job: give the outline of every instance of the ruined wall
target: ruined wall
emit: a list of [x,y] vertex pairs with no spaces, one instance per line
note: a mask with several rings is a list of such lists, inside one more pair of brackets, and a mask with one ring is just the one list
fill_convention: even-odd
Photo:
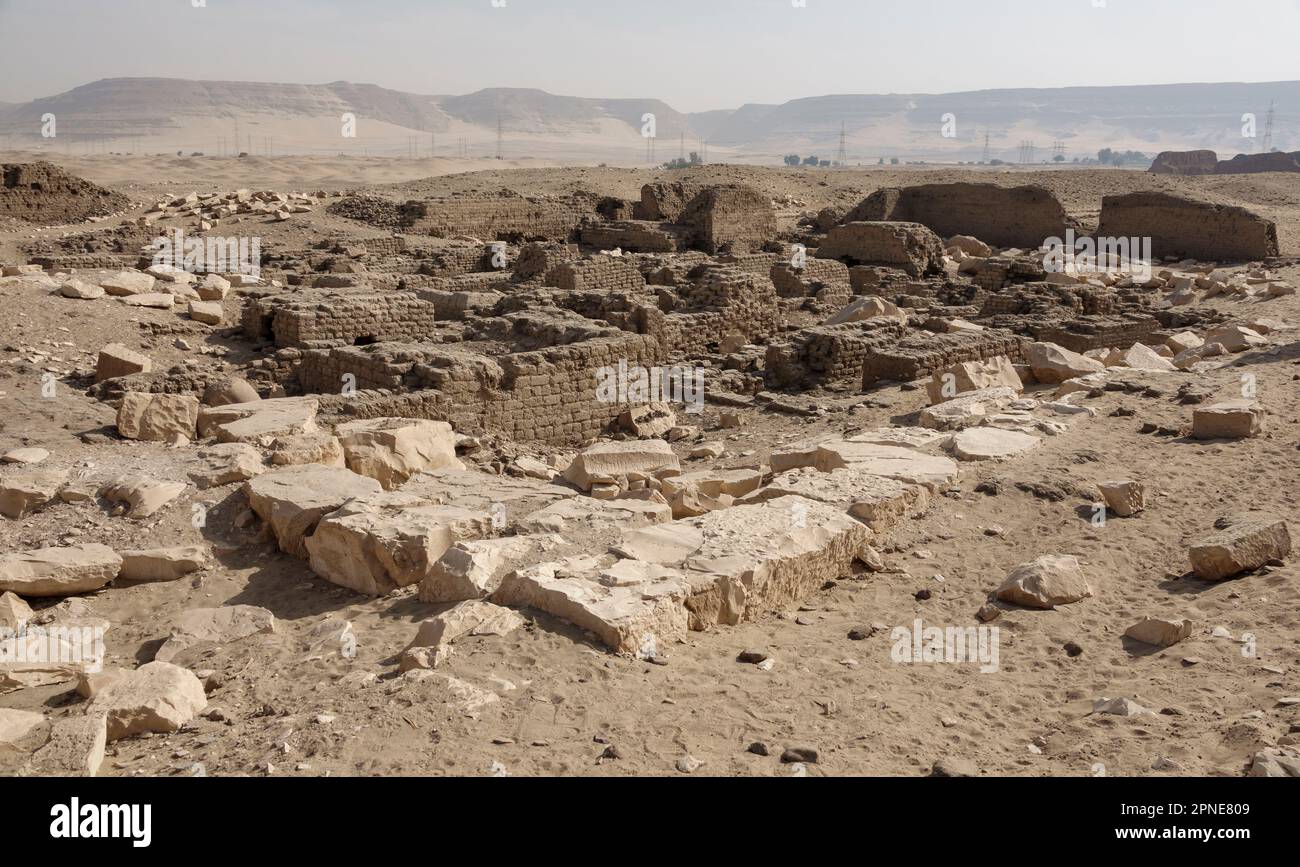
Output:
[[1152,335],[1161,329],[1161,324],[1155,317],[1134,313],[1107,316],[1101,315],[1080,317],[1052,326],[1033,329],[1034,336],[1039,341],[1055,343],[1069,350],[1080,353],[1095,349],[1113,348],[1126,349],[1137,343],[1146,343],[1152,340]]
[[0,216],[35,223],[61,225],[83,222],[93,217],[103,216],[126,209],[131,203],[126,196],[103,188],[67,173],[50,162],[0,164]]
[[844,295],[852,294],[851,290],[849,268],[844,263],[831,259],[808,258],[803,269],[795,269],[789,262],[780,262],[770,268],[769,275],[780,297],[791,298],[814,296],[822,289],[829,285],[843,286]]
[[683,301],[681,308],[666,314],[657,309],[646,310],[644,329],[671,353],[685,356],[705,354],[715,351],[720,341],[730,335],[743,336],[748,343],[765,341],[777,332],[780,318],[776,292],[770,280],[723,266],[711,266],[695,282],[677,289]]
[[1148,172],[1155,174],[1189,176],[1213,174],[1219,161],[1216,152],[1209,150],[1195,150],[1191,151],[1167,151],[1159,153]]
[[[491,357],[440,346],[395,346],[353,347],[305,351],[300,376],[306,390],[322,389],[321,412],[361,418],[397,416],[447,420],[460,432],[498,432],[516,440],[570,443],[589,439],[607,431],[627,405],[600,401],[597,395],[600,368],[617,368],[621,360],[631,367],[657,365],[661,349],[652,338],[610,330],[607,335],[576,343]],[[335,393],[342,374],[350,372],[357,377],[359,393],[345,397]],[[383,393],[396,388],[405,389],[399,393]]]
[[775,210],[770,199],[751,187],[740,185],[720,185],[706,188],[696,195],[684,208],[677,222],[688,231],[691,244],[708,253],[756,251],[777,235]]
[[770,388],[807,388],[830,384],[851,384],[855,386],[861,381],[865,362],[878,347],[895,343],[907,333],[907,326],[899,320],[887,316],[869,320],[803,329],[787,341],[769,345],[764,366],[766,382]]
[[906,337],[889,346],[876,348],[867,355],[863,365],[863,388],[869,388],[884,380],[910,382],[929,375],[936,371],[962,362],[983,360],[1001,355],[1017,360],[1023,356],[1024,341],[1014,335],[1001,331],[987,330],[975,333],[926,334]]
[[633,215],[636,220],[676,222],[688,203],[703,189],[703,185],[692,181],[656,181],[642,186],[640,202],[635,205]]
[[617,256],[598,255],[594,257],[563,262],[557,265],[546,274],[543,281],[545,285],[569,291],[580,291],[597,290],[607,292],[636,291],[645,289],[645,280],[636,265]]
[[668,223],[644,221],[620,220],[610,222],[584,224],[580,231],[580,240],[585,245],[604,250],[619,248],[627,252],[652,253],[671,253],[683,248],[686,242],[686,233],[680,228]]
[[1153,256],[1187,257],[1207,261],[1227,260],[1240,261],[1258,260],[1279,254],[1276,224],[1243,208],[1211,203],[1159,192],[1142,192],[1103,198],[1099,237],[1151,237]]
[[852,222],[834,228],[816,251],[816,258],[840,260],[852,265],[880,265],[898,268],[913,277],[941,273],[943,269],[943,251],[939,238],[926,227],[917,223],[893,222]]
[[877,221],[919,222],[945,238],[955,235],[970,235],[994,246],[1039,248],[1048,237],[1063,237],[1066,229],[1076,225],[1067,216],[1063,206],[1049,190],[1033,185],[1008,188],[986,183],[953,183],[924,185],[878,190],[851,211],[841,223]]
[[1230,160],[1219,162],[1214,170],[1214,174],[1238,174],[1268,172],[1300,172],[1300,151],[1290,153],[1274,152],[1263,154],[1239,155]]
[[436,313],[434,305],[411,294],[400,292],[316,292],[248,297],[241,319],[245,336],[252,341],[273,340],[276,346],[298,348],[387,341],[419,341],[433,331]]
[[506,191],[496,194],[469,194],[429,200],[408,202],[400,207],[401,223],[408,232],[439,237],[469,236],[486,241],[567,240],[574,236],[583,218],[595,216],[594,203],[583,200],[539,197],[526,197]]

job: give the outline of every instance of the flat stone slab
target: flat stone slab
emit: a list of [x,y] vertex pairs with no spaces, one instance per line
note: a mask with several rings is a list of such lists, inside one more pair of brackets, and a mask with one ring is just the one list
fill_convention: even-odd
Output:
[[201,408],[197,420],[198,435],[202,438],[215,437],[221,442],[242,442],[266,445],[274,438],[314,432],[318,429],[315,420],[320,404],[314,398],[290,397],[255,401],[246,403]]
[[613,555],[576,558],[517,571],[507,576],[491,599],[499,604],[537,608],[585,628],[617,652],[654,655],[654,648],[719,623],[734,624],[784,608],[829,581],[849,573],[853,560],[866,549],[873,533],[838,507],[791,495],[762,503],[712,512],[701,517],[625,532]]
[[380,492],[381,487],[378,482],[345,469],[313,464],[268,471],[244,483],[244,487],[250,506],[270,527],[283,551],[305,559],[308,555],[304,540],[313,533],[322,517],[338,509],[350,499]]
[[1290,554],[1292,543],[1288,526],[1284,520],[1270,516],[1247,515],[1230,518],[1230,526],[1189,548],[1189,556],[1194,571],[1199,578],[1209,581],[1219,581],[1260,568],[1272,560],[1283,560]]
[[1043,441],[1038,437],[1015,431],[986,427],[965,429],[954,436],[952,442],[952,452],[961,461],[974,461],[1000,460],[1009,458],[1037,448]]
[[399,588],[419,583],[431,576],[435,564],[452,545],[459,541],[480,539],[494,532],[491,513],[432,503],[401,491],[353,498],[333,512],[322,517],[313,533],[304,540],[312,570],[324,579],[367,595],[382,596]]
[[906,520],[921,516],[929,509],[932,497],[926,487],[851,469],[836,469],[826,474],[809,467],[778,474],[769,485],[745,498],[743,504],[762,502],[786,496],[797,496],[831,505],[844,510],[878,533],[884,533]]
[[107,740],[111,742],[145,732],[168,733],[177,731],[208,705],[201,681],[190,671],[163,661],[154,661],[126,674],[103,689],[88,705],[87,714],[105,714],[107,719]]
[[123,562],[121,557],[112,549],[104,545],[92,543],[78,546],[42,549],[0,556],[0,592],[9,591],[25,597],[67,596],[99,590],[116,578]]

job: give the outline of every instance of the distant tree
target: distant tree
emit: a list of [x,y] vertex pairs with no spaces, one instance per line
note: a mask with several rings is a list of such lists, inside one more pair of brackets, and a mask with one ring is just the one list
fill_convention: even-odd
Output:
[[826,168],[831,166],[831,161],[827,160],[820,160],[818,164],[819,167]]
[[795,166],[799,166],[801,162],[800,156],[796,154],[792,154],[784,156],[784,161],[785,165],[794,167]]
[[878,165],[882,165],[881,166],[885,165],[885,158],[881,157],[878,162]]
[[1055,162],[1059,163],[1063,163],[1066,161],[1066,157],[1062,154],[1058,154],[1053,157]]
[[803,164],[807,166],[817,166],[820,162],[819,158],[815,155],[811,155],[803,160]]
[[890,159],[890,164],[893,165],[899,165],[900,163],[900,159],[896,157],[894,157]]
[[990,160],[989,165],[992,166],[1000,166],[1006,164],[1003,160],[995,158],[995,159]]

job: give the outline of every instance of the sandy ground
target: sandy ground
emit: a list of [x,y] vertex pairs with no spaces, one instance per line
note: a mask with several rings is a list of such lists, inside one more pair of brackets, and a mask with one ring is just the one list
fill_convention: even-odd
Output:
[[[787,745],[819,750],[809,775],[922,775],[943,757],[968,760],[983,774],[1062,776],[1179,774],[1240,776],[1256,750],[1275,743],[1300,722],[1300,708],[1279,706],[1279,698],[1300,695],[1300,574],[1295,563],[1213,586],[1188,576],[1187,545],[1210,533],[1218,517],[1253,508],[1300,520],[1300,330],[1274,333],[1271,348],[1241,355],[1213,373],[1150,375],[1156,391],[1087,400],[1097,418],[1070,418],[1070,430],[1008,463],[964,465],[958,492],[938,497],[930,514],[900,530],[885,555],[892,571],[840,580],[779,617],[700,634],[666,650],[666,666],[614,657],[569,625],[530,612],[527,627],[505,638],[464,639],[444,671],[497,698],[467,711],[436,682],[397,677],[396,659],[422,619],[440,610],[407,592],[375,601],[319,580],[257,531],[234,526],[243,503],[236,486],[186,494],[157,519],[137,523],[89,505],[61,504],[21,521],[0,520],[0,551],[22,550],[60,539],[103,542],[118,549],[207,542],[218,563],[191,580],[105,590],[86,599],[92,613],[110,620],[109,665],[133,666],[152,658],[172,615],[189,608],[248,603],[269,608],[278,620],[277,634],[188,651],[177,662],[217,673],[209,702],[220,711],[175,734],[127,739],[111,745],[102,775],[208,774],[305,775],[448,774],[678,774],[676,762],[688,754],[703,762],[697,774],[784,776],[793,772],[777,758]],[[0,299],[10,314],[0,326],[0,451],[33,444],[53,453],[47,464],[89,479],[128,471],[184,481],[191,449],[116,440],[113,409],[81,392],[99,346],[116,340],[148,353],[159,370],[189,360],[215,364],[198,347],[226,346],[230,365],[250,357],[241,343],[167,312],[65,299],[6,284]],[[69,161],[67,169],[104,184],[140,187],[142,202],[161,191],[279,184],[307,188],[404,183],[395,193],[508,185],[524,193],[559,192],[574,184],[630,198],[651,173],[611,170],[493,172],[411,181],[404,166],[269,161],[255,178],[201,164],[172,167]],[[1000,667],[990,674],[971,664],[897,664],[889,630],[914,624],[969,625],[1010,567],[1048,553],[1078,555],[1096,595],[1054,612],[1010,610],[1000,618]],[[1254,207],[1279,220],[1285,252],[1300,253],[1300,179],[1283,175],[1174,181],[1126,171],[988,173],[989,180],[1049,184],[1076,215],[1088,215],[1105,193],[1173,186]],[[925,392],[894,385],[870,396],[823,393],[826,415],[811,419],[747,410],[741,429],[717,432],[718,407],[709,406],[702,421],[709,438],[726,440],[725,467],[743,453],[823,433],[839,434],[912,421]],[[1257,440],[1207,443],[1138,433],[1144,423],[1184,428],[1193,410],[1176,399],[1184,381],[1235,398],[1246,373],[1255,375],[1269,430]],[[708,176],[737,176],[816,206],[855,201],[874,187],[918,177],[913,171],[810,173],[717,167]],[[1156,493],[1140,516],[1092,525],[1090,500],[1073,489],[1111,478],[1137,478]],[[1153,650],[1124,639],[1124,630],[1145,615],[1194,619],[1198,634],[1172,649]],[[76,714],[80,698],[65,684],[0,694],[0,707]],[[352,620],[359,645],[354,659],[310,647],[309,631],[330,616]],[[1300,297],[1257,303],[1218,299],[1208,302],[1233,316],[1300,323]],[[1085,713],[1096,698],[1128,697],[1158,713],[1133,719]],[[303,224],[268,231],[307,234],[336,231],[335,220],[319,212]],[[744,649],[764,651],[776,661],[770,672],[735,660]],[[61,376],[54,399],[40,396],[40,378],[47,368]],[[848,631],[875,623],[887,628],[864,641],[849,640]],[[1056,502],[1016,488],[1016,482],[1063,492]],[[30,233],[0,235],[0,260]],[[190,526],[192,502],[209,508],[206,528]],[[975,490],[989,480],[1002,481],[996,497]],[[754,741],[768,745],[770,757],[746,752]],[[1230,630],[1233,640],[1207,635],[1217,625]],[[1300,283],[1300,267],[1281,274]],[[619,758],[599,758],[612,743]],[[1152,771],[1162,756],[1176,765]]]

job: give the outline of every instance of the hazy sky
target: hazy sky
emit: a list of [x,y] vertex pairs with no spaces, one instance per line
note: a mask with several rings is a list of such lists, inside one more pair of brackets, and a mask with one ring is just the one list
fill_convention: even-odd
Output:
[[567,96],[660,97],[679,110],[696,111],[833,93],[945,92],[989,88],[1300,79],[1300,0],[725,0],[494,0],[414,0],[0,0],[0,101],[16,102],[51,95],[100,78],[134,76],[314,83],[348,80],[426,94],[461,94],[492,86],[535,87]]

